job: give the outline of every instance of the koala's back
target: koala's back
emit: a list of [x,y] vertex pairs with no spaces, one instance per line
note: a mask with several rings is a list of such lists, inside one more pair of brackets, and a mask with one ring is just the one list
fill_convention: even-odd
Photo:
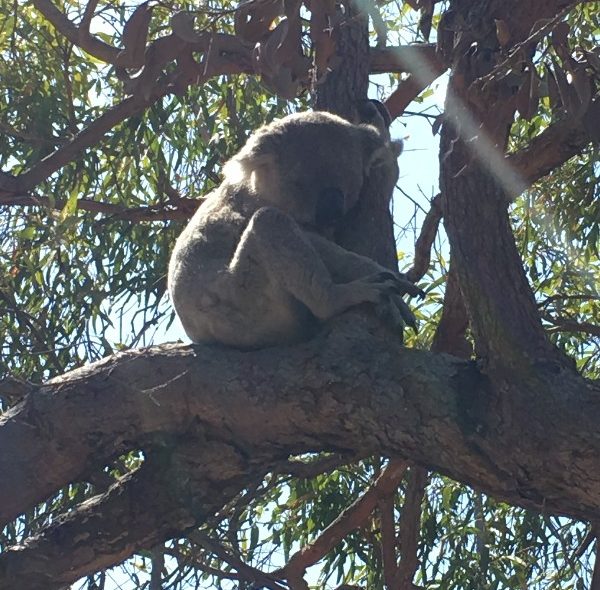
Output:
[[[270,282],[261,265],[247,259],[237,273],[236,289],[229,288],[228,272],[232,264],[242,235],[252,216],[262,205],[243,185],[232,186],[222,185],[209,195],[190,221],[176,242],[170,261],[168,279],[171,300],[188,336],[193,342],[216,342],[244,347],[254,347],[273,342],[285,342],[286,335],[293,334],[295,340],[312,327],[314,318],[304,306],[281,291],[279,286]],[[243,342],[246,334],[248,342]]]
[[[190,273],[196,273],[209,274],[223,268],[224,261],[231,258],[243,229],[244,221],[243,217],[234,210],[222,188],[220,187],[207,196],[177,240],[173,251],[169,269],[169,284],[173,285],[174,280],[187,279]],[[189,276],[189,280],[193,282],[194,278]]]

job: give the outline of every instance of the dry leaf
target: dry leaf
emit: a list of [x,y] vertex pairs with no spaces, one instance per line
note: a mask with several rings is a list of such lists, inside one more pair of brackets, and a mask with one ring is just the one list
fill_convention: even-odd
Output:
[[564,22],[560,22],[552,31],[552,43],[555,48],[560,46],[564,47],[568,47],[568,36],[570,29],[569,23]]
[[511,34],[508,25],[506,21],[501,19],[494,19],[496,28],[496,35],[501,47],[506,48],[509,44],[511,38]]
[[420,4],[421,8],[421,14],[418,25],[419,30],[428,42],[431,30],[434,4],[433,0],[421,0]]
[[564,71],[559,65],[556,60],[552,58],[554,69],[554,75],[558,88],[563,106],[569,115],[576,115],[579,109],[580,104],[578,98],[577,98],[575,89],[570,85],[569,85],[567,77]]
[[598,75],[600,75],[600,47],[596,47],[593,51],[589,51],[583,50],[583,52],[589,65],[594,71]]
[[170,24],[173,32],[176,36],[185,41],[191,43],[195,43],[199,41],[203,38],[202,34],[198,32],[194,29],[195,21],[195,13],[187,11],[179,11],[171,16]]
[[124,27],[122,36],[124,49],[119,54],[116,62],[118,66],[128,68],[139,68],[144,65],[144,61],[149,25],[152,12],[155,2],[151,1],[147,1],[139,5],[128,20]]
[[551,109],[555,112],[562,108],[563,105],[561,97],[559,88],[554,74],[550,68],[547,68],[547,79],[548,95],[550,102]]
[[262,40],[270,31],[274,20],[278,17],[284,14],[284,6],[282,0],[264,0],[261,2],[255,2],[249,3],[238,8],[235,13],[234,20],[234,27],[236,35],[240,36],[245,41],[252,43],[256,43]]
[[592,99],[592,83],[588,75],[584,64],[579,64],[572,73],[572,78],[573,84],[580,102],[580,112],[584,112],[590,104]]

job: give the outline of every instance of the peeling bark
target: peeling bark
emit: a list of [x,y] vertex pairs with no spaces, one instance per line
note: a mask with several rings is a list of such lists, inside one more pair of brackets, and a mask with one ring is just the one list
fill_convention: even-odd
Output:
[[[154,545],[205,521],[234,495],[283,458],[308,451],[346,451],[401,456],[460,480],[510,503],[593,520],[600,516],[600,443],[596,419],[600,411],[600,388],[565,371],[545,377],[532,375],[517,389],[511,384],[510,399],[521,401],[509,408],[500,404],[494,392],[503,384],[493,383],[475,364],[446,355],[402,348],[395,334],[387,334],[376,321],[352,313],[336,319],[316,340],[299,346],[246,353],[212,347],[165,346],[120,354],[53,380],[3,417],[0,427],[0,476],[1,516],[5,522],[68,483],[84,479],[121,451],[143,448],[149,461],[137,472],[58,520],[24,545],[0,555],[0,587],[40,588],[53,588],[123,559],[138,549]],[[186,461],[172,461],[182,453]]]
[[511,414],[495,398],[493,382],[473,364],[450,356],[402,348],[394,334],[378,333],[378,323],[354,313],[336,319],[317,339],[300,346],[247,353],[208,347],[165,346],[121,354],[69,373],[38,390],[4,416],[0,428],[0,492],[3,523],[70,482],[79,480],[117,454],[132,449],[161,447],[164,436],[201,435],[204,440],[227,441],[240,449],[251,449],[273,460],[308,451],[330,450],[405,456],[513,503],[588,518],[597,516],[600,509],[600,444],[596,424],[600,402],[598,387],[565,370],[555,375],[530,375],[510,397],[521,401]]

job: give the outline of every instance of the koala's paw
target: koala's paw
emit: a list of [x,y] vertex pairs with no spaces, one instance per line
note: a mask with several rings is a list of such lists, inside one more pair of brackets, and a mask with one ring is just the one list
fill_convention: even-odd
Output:
[[422,300],[425,295],[424,291],[418,287],[403,275],[390,272],[382,272],[377,275],[377,280],[387,286],[379,302],[376,306],[377,315],[384,321],[389,324],[402,333],[405,327],[411,327],[416,333],[418,329],[416,317],[408,305],[401,297],[406,294],[412,297],[418,297]]
[[378,316],[387,324],[389,324],[395,329],[402,333],[406,326],[411,327],[416,333],[418,330],[418,326],[416,318],[414,314],[408,305],[401,296],[395,293],[390,293],[377,304],[375,309]]
[[364,278],[361,282],[366,286],[370,285],[375,288],[376,298],[365,298],[365,300],[374,302],[377,315],[387,324],[402,333],[405,327],[411,327],[416,333],[418,329],[416,317],[402,297],[406,294],[423,298],[425,294],[423,291],[402,275],[388,271],[382,271]]

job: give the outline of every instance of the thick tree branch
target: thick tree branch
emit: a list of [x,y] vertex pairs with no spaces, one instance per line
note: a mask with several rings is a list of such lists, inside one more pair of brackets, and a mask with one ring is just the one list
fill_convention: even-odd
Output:
[[[378,334],[378,323],[355,313],[334,320],[335,329],[302,346],[245,353],[219,349],[170,346],[120,354],[53,380],[3,415],[0,422],[0,476],[0,520],[5,523],[69,482],[77,481],[118,454],[133,448],[150,448],[161,443],[165,434],[185,433],[195,424],[214,437],[259,450],[262,456],[274,460],[307,451],[332,450],[403,455],[513,503],[589,518],[600,515],[600,442],[595,435],[600,408],[598,388],[565,371],[550,375],[542,365],[539,375],[527,374],[519,390],[510,390],[515,406],[500,405],[488,379],[473,364],[447,356],[401,348],[393,334]],[[339,362],[352,357],[353,363]]]
[[[84,576],[117,563],[130,556],[135,550],[161,543],[170,537],[177,536],[210,516],[241,489],[251,470],[255,472],[261,468],[246,458],[245,452],[229,445],[213,441],[204,445],[188,444],[177,447],[165,446],[157,453],[152,453],[144,465],[137,471],[124,477],[107,492],[87,501],[74,510],[57,518],[53,523],[38,535],[27,540],[24,544],[10,549],[0,557],[0,590],[58,590]],[[220,469],[223,463],[228,469]]]
[[[478,353],[509,378],[519,373],[523,375],[532,363],[548,363],[555,366],[565,362],[565,357],[550,344],[542,327],[534,298],[525,275],[521,258],[516,249],[506,210],[506,198],[524,184],[508,165],[503,155],[516,106],[514,100],[499,101],[494,93],[485,94],[473,103],[470,91],[473,82],[494,65],[480,55],[477,65],[461,58],[454,64],[449,86],[445,117],[441,138],[441,165],[440,189],[443,195],[444,220],[452,251],[453,263],[469,315]],[[537,1],[530,2],[493,2],[486,9],[497,9],[517,43],[527,37],[536,19],[553,17],[575,2],[567,0]],[[483,31],[495,38],[495,30],[489,27]],[[468,20],[467,12],[459,16]]]
[[540,134],[531,140],[527,146],[519,151],[508,156],[507,162],[525,182],[529,186],[565,162],[573,156],[578,154],[593,141],[597,142],[600,137],[600,98],[596,98],[591,104],[585,116],[581,117],[568,117],[551,125]]
[[371,53],[371,73],[390,72],[405,72],[409,74],[407,78],[401,81],[398,87],[387,99],[386,105],[393,119],[399,116],[418,95],[447,69],[447,65],[443,61],[433,44],[418,45],[379,49],[374,49]]

